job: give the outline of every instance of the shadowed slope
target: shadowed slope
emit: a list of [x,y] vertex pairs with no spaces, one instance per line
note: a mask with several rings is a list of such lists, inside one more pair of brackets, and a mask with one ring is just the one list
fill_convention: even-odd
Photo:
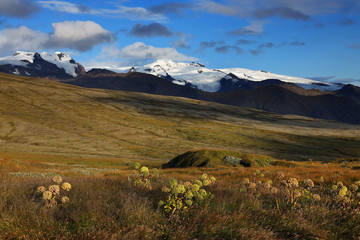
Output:
[[139,92],[162,95],[171,96],[178,96],[196,99],[198,99],[200,91],[190,87],[177,85],[172,83],[171,81],[148,74],[136,72],[122,74],[118,74],[107,70],[97,69],[93,69],[88,72],[85,76],[66,82],[75,85],[90,88],[96,88],[116,90],[129,91]]
[[337,95],[334,93],[318,92],[309,90],[305,90],[299,87],[293,86],[290,84],[284,84],[282,85],[270,85],[261,87],[251,90],[245,90],[243,89],[231,92],[223,93],[216,93],[212,94],[209,100],[221,103],[245,107],[253,108],[284,114],[293,114],[317,118],[341,121],[356,124],[360,124],[360,105],[351,97],[347,97],[345,94],[341,95]]

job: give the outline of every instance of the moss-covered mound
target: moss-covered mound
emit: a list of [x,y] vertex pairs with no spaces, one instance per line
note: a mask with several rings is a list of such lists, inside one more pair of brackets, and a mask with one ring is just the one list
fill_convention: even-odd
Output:
[[195,150],[189,151],[176,157],[161,167],[166,168],[175,168],[198,167],[207,167],[230,166],[242,166],[246,167],[257,166],[263,166],[270,165],[275,159],[268,156],[255,154],[248,154],[234,151],[230,151],[210,150],[204,149],[206,150]]

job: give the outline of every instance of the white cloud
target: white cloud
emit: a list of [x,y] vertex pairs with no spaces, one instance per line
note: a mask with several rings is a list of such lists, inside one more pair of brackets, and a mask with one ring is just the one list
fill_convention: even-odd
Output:
[[233,35],[240,35],[238,36],[245,35],[258,35],[264,33],[264,28],[265,22],[263,21],[252,21],[250,24],[244,27],[239,28],[235,30],[228,32],[228,34]]
[[4,55],[10,54],[15,50],[25,50],[34,51],[42,48],[44,43],[48,40],[48,35],[40,31],[35,31],[28,28],[24,26],[21,26],[17,28],[7,28],[1,31],[0,32],[0,53]]
[[105,16],[109,16],[119,18],[123,18],[133,20],[145,20],[160,21],[164,21],[167,19],[164,15],[156,13],[154,13],[144,8],[140,7],[129,7],[118,5],[117,4],[116,9],[102,9],[101,11]]
[[82,14],[101,15],[107,17],[116,18],[120,18],[132,20],[145,20],[160,21],[164,21],[167,19],[163,14],[157,13],[152,12],[144,8],[140,7],[128,7],[120,5],[114,5],[114,9],[94,9],[85,6],[64,1],[57,1],[37,1],[43,7],[51,10],[56,11],[64,12],[72,14]]
[[194,61],[199,60],[193,57],[189,57],[182,54],[177,51],[176,49],[167,47],[165,48],[159,48],[144,44],[144,43],[140,42],[136,42],[126,47],[124,47],[121,51],[121,55],[126,58],[141,59],[167,59],[175,61]]
[[264,29],[265,22],[263,21],[253,21],[249,24],[251,25],[246,26],[245,29],[246,29],[253,32],[257,34],[260,34],[264,32],[264,31],[263,27]]
[[46,33],[39,31],[35,31],[25,26],[21,26],[17,28],[7,28],[0,31],[0,55],[7,55],[17,50],[34,51],[38,51],[48,49],[53,49],[57,50],[64,49],[73,49],[82,52],[90,50],[95,46],[102,43],[112,41],[112,34],[108,31],[104,29],[97,23],[90,21],[64,21],[66,22],[53,23],[54,33]]
[[232,15],[236,15],[240,14],[241,10],[242,9],[238,6],[232,5],[234,6],[220,4],[214,1],[208,0],[198,0],[196,4],[195,3],[195,8],[206,12],[215,14]]
[[172,46],[176,48],[190,48],[189,43],[188,45],[188,40],[192,38],[192,36],[191,34],[187,34],[183,32],[179,32],[177,33],[178,39],[175,41],[171,42]]
[[96,45],[101,43],[108,42],[112,41],[112,34],[108,31],[104,29],[98,24],[94,22],[90,21],[65,21],[58,23],[53,23],[54,33],[50,37],[47,46],[54,48],[68,48],[75,49],[79,51],[87,51],[92,49]]
[[49,10],[64,12],[74,14],[80,14],[84,13],[93,14],[98,14],[99,12],[88,8],[82,5],[79,5],[63,1],[37,1],[38,5],[39,4],[44,8],[51,9]]
[[140,42],[136,42],[121,49],[120,49],[114,44],[102,47],[102,51],[97,58],[82,63],[87,69],[94,68],[104,68],[117,69],[123,67],[134,66],[138,66],[143,65],[151,61],[159,59],[167,59],[175,61],[197,61],[197,58],[187,56],[178,52],[175,48],[160,48],[154,47]]

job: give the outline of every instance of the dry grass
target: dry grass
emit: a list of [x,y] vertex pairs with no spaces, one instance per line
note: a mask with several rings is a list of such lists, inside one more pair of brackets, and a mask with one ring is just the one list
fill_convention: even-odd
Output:
[[[295,168],[283,167],[247,168],[202,169],[194,168],[161,170],[161,179],[152,183],[154,189],[146,190],[133,187],[127,182],[127,177],[131,172],[130,167],[124,168],[123,172],[103,173],[91,176],[73,174],[63,178],[72,184],[72,189],[69,194],[70,203],[59,208],[46,208],[44,204],[37,200],[35,192],[37,186],[49,184],[50,177],[17,177],[8,175],[3,169],[0,173],[0,239],[7,239],[172,239],[317,239],[359,239],[360,214],[344,211],[334,205],[325,189],[335,181],[342,180],[346,183],[360,178],[359,172],[336,165],[330,167],[316,162],[314,167],[304,164]],[[309,178],[314,179],[317,191],[322,195],[323,201],[316,203],[310,203],[294,210],[283,207],[281,214],[277,211],[273,199],[265,196],[257,198],[246,192],[239,191],[242,179],[246,177],[252,180],[259,179],[253,175],[256,169],[266,174],[263,180],[272,178],[279,169],[284,172],[287,178],[297,176],[302,180]],[[157,206],[157,202],[166,196],[160,190],[170,177],[185,180],[195,179],[204,171],[216,177],[218,182],[207,190],[215,194],[210,204],[203,207],[197,207],[185,213],[168,219]],[[319,183],[319,176],[325,176],[325,182]]]

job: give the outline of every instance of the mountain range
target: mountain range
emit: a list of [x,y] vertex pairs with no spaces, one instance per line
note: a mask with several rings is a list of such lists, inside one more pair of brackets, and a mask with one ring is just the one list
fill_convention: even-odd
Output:
[[168,60],[160,60],[142,67],[115,68],[116,72],[106,69],[92,69],[86,72],[82,66],[74,61],[70,56],[57,52],[52,55],[45,53],[16,52],[12,57],[0,58],[0,71],[20,75],[59,79],[65,83],[90,88],[98,88],[148,93],[160,95],[175,96],[263,110],[283,114],[291,114],[339,121],[356,124],[360,124],[360,88],[356,86],[321,82],[309,79],[286,76],[263,71],[254,71],[240,68],[218,69],[207,69],[204,65],[197,63],[178,63]]

